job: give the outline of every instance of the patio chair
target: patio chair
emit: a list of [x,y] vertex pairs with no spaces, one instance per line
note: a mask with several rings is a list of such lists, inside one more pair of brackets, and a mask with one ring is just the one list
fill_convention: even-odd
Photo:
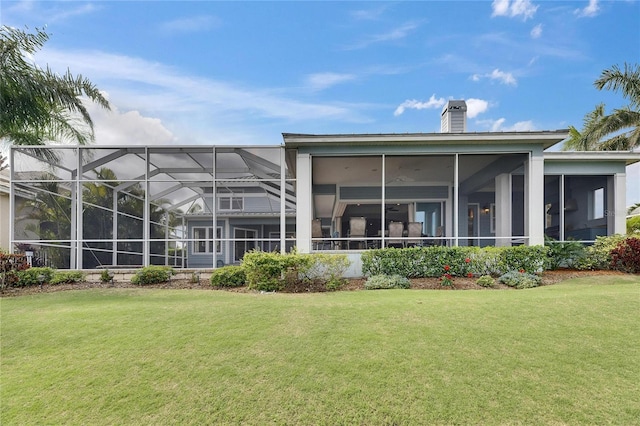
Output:
[[323,249],[329,243],[325,240],[315,240],[317,239],[321,239],[325,237],[323,233],[320,219],[313,219],[312,222],[312,232],[313,246],[314,250]]
[[422,222],[408,222],[408,235],[407,246],[411,246],[422,245],[422,229],[423,225]]
[[[436,233],[435,236],[436,238],[440,238],[444,237],[444,233],[443,228],[442,226],[438,226],[436,229]],[[435,242],[436,245],[446,245],[446,240],[442,239],[436,239]]]
[[349,247],[350,249],[355,242],[358,248],[362,248],[366,247],[366,218],[362,217],[350,217],[349,239]]
[[402,238],[404,230],[404,226],[402,222],[397,222],[391,221],[388,226],[389,235],[389,239],[387,241],[387,247],[396,247],[400,248],[404,246]]

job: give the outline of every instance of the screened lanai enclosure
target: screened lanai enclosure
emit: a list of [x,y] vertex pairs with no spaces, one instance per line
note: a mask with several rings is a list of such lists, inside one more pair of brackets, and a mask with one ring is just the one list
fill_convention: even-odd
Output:
[[295,183],[285,161],[284,150],[280,147],[83,147],[13,147],[11,156],[13,209],[11,221],[14,225],[12,239],[17,250],[34,252],[36,263],[61,268],[84,269],[113,266],[170,265],[176,267],[209,267],[238,262],[247,251],[258,248],[262,250],[290,250],[295,244]]
[[283,146],[99,146],[11,147],[11,245],[14,252],[33,252],[34,263],[59,268],[83,269],[167,265],[178,268],[209,268],[239,263],[249,250],[288,252],[295,248],[302,253],[318,251],[344,252],[356,263],[362,250],[391,247],[435,246],[503,246],[544,244],[545,237],[591,243],[599,236],[625,232],[625,167],[640,160],[640,153],[548,153],[544,150],[567,137],[567,131],[362,135],[312,135],[284,134]]

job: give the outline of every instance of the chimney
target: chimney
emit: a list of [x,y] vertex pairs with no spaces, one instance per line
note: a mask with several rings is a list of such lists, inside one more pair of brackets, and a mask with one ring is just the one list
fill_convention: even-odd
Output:
[[467,106],[465,100],[450,100],[444,108],[443,108],[441,116],[441,133],[461,133],[466,132],[466,116]]

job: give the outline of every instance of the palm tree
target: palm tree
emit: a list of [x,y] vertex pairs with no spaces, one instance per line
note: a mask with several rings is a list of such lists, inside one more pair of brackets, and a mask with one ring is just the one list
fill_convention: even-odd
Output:
[[581,132],[574,127],[570,125],[570,136],[564,146],[564,150],[631,150],[640,147],[640,67],[636,65],[630,65],[625,63],[623,72],[616,64],[609,69],[604,70],[594,84],[599,90],[605,89],[623,93],[623,97],[629,100],[630,104],[625,107],[613,110],[611,114],[605,116],[604,104],[600,104],[584,117],[584,126]]
[[48,34],[38,28],[35,34],[28,34],[23,31],[3,25],[0,29],[0,140],[19,145],[43,145],[50,141],[72,140],[80,144],[84,144],[94,139],[93,122],[83,102],[83,95],[104,108],[110,109],[108,101],[90,81],[79,75],[74,77],[68,70],[63,76],[54,73],[49,68],[42,69],[29,62],[25,57],[32,55],[40,49],[48,39]]

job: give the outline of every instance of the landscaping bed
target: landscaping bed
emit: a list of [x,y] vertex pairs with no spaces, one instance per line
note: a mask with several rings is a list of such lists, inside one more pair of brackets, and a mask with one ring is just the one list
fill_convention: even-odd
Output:
[[[17,296],[70,290],[120,288],[137,288],[142,287],[127,281],[115,281],[114,283],[86,282],[67,284],[49,285],[26,287],[12,287],[0,292],[1,297]],[[512,290],[513,288],[497,282],[493,288],[482,287],[476,283],[477,278],[453,277],[453,286],[443,286],[438,278],[414,278],[410,279],[412,290]],[[545,271],[542,275],[542,285],[549,285],[573,278],[602,275],[629,275],[619,271],[603,270],[585,270],[562,269]],[[220,290],[234,292],[255,292],[246,287],[224,288],[211,286],[207,279],[202,279],[198,282],[194,282],[190,279],[172,279],[166,283],[144,285],[143,288],[166,289],[181,289]],[[300,283],[289,287],[282,292],[295,293],[321,292],[326,291],[322,284],[304,284]],[[341,287],[340,291],[354,291],[363,290],[366,279],[362,278],[351,278]]]

